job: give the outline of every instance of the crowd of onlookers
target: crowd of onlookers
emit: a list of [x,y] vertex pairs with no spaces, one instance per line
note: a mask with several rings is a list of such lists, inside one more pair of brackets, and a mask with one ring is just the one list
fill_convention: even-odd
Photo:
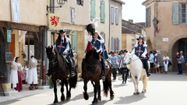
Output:
[[[155,51],[150,51],[147,55],[146,57],[150,64],[150,72],[153,73],[168,73],[168,72],[171,68],[172,63],[173,64],[170,58],[168,57],[170,56],[165,55],[161,55],[160,51],[153,50]],[[112,63],[112,68],[113,78],[115,81],[117,73],[120,73],[120,69],[125,67],[126,65],[124,61],[125,57],[125,54],[129,51],[125,50],[120,50],[122,51],[113,51],[109,52],[109,58],[111,65]],[[185,64],[185,60],[184,58],[183,51],[178,51],[180,52],[177,52],[176,56],[177,64],[177,68],[178,74],[183,74],[183,64]]]

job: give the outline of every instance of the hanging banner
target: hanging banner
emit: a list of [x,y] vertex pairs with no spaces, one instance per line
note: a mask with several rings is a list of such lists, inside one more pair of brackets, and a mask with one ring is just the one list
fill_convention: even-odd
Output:
[[49,29],[54,30],[56,30],[60,29],[60,17],[54,14],[50,13],[49,12],[48,17]]
[[12,21],[15,22],[20,22],[20,9],[19,6],[20,8],[19,2],[20,4],[19,0],[11,0],[11,9]]

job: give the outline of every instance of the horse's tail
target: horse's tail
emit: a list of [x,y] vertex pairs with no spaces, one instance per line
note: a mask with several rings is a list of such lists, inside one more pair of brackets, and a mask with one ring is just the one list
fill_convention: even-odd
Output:
[[103,89],[104,87],[103,91],[104,89],[104,93],[107,97],[108,93],[109,89],[110,89],[111,81],[110,80],[106,78],[103,82]]

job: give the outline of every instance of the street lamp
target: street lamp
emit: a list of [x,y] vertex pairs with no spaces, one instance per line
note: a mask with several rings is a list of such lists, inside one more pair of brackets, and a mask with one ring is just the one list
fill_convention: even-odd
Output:
[[64,3],[68,1],[66,0],[57,0],[57,4],[60,6],[48,6],[47,4],[47,8],[46,8],[48,12],[49,7],[50,8],[61,8],[63,4],[66,4]]

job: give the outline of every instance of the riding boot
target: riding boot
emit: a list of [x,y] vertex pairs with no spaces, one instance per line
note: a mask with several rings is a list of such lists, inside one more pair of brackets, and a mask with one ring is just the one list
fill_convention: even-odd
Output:
[[72,62],[72,60],[69,55],[67,58],[70,72],[70,77],[74,77],[76,74],[74,70],[75,68]]
[[151,74],[149,72],[148,67],[148,63],[146,59],[141,59],[143,63],[143,66],[146,71],[147,76],[149,77]]
[[101,75],[102,80],[105,80],[105,64],[103,58],[101,61],[102,68]]
[[146,69],[146,73],[148,77],[151,75],[148,70],[149,69]]

